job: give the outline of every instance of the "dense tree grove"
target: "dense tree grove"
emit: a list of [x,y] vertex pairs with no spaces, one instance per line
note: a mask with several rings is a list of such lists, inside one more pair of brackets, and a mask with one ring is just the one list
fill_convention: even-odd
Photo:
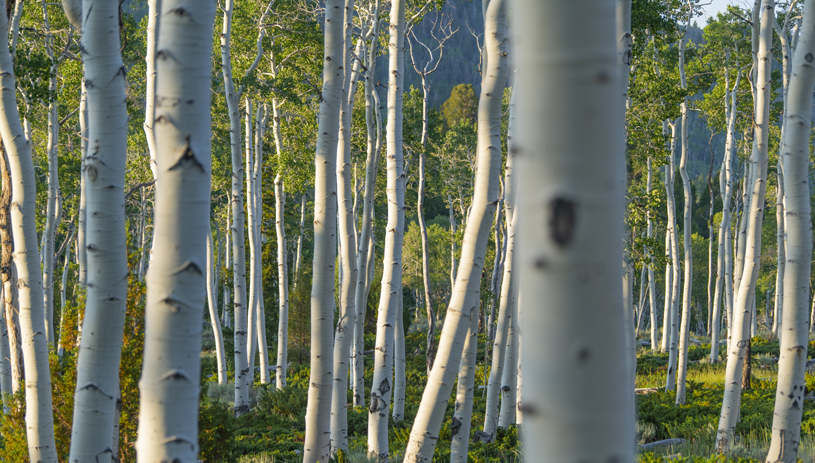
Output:
[[0,462],[366,462],[370,461],[791,462],[815,460],[813,251],[812,126],[815,79],[815,0],[756,0],[733,5],[698,24],[707,2],[695,0],[389,0],[61,0],[5,0],[0,28],[9,34],[0,43],[0,295]]

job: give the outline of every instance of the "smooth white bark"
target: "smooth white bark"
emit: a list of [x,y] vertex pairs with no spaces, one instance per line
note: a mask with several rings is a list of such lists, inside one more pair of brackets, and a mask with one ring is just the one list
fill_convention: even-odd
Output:
[[137,453],[139,462],[174,461],[196,463],[198,448],[198,404],[200,388],[200,356],[203,310],[206,296],[207,260],[206,256],[207,238],[210,234],[211,97],[210,86],[212,47],[212,32],[215,10],[215,3],[192,0],[164,0],[156,57],[156,101],[184,101],[183,105],[157,104],[155,124],[158,175],[160,179],[156,186],[154,257],[146,277],[147,285],[144,356],[140,385],[140,405]]
[[[613,2],[518,2],[515,9],[524,8],[513,28],[518,32],[517,53],[527,59],[517,61],[517,79],[519,127],[517,140],[520,178],[517,212],[520,217],[518,241],[520,297],[524,302],[521,324],[525,329],[522,346],[524,362],[523,432],[526,455],[540,455],[551,461],[589,462],[634,460],[634,420],[626,361],[621,285],[624,197],[622,96],[618,93],[619,66],[617,57]],[[604,377],[602,389],[591,384],[597,377]],[[581,34],[573,34],[573,24],[581,23]]]
[[118,6],[102,1],[84,1],[83,6],[83,28],[82,41],[85,76],[89,133],[88,151],[85,155],[86,207],[87,296],[77,368],[77,381],[70,455],[71,461],[91,461],[95,458],[110,458],[119,382],[118,376],[126,307],[128,267],[126,249],[124,198],[125,163],[127,151],[127,111],[125,105],[125,71],[120,50],[119,35]]
[[[18,273],[19,315],[25,369],[27,442],[30,460],[45,463],[57,463],[57,456],[54,435],[47,343],[44,334],[43,295],[35,219],[36,187],[30,140],[24,136],[17,105],[15,77],[7,40],[0,40],[0,86],[3,90],[0,100],[0,132],[7,155],[12,186],[11,229],[15,246],[14,257],[15,266]],[[0,30],[8,29],[8,17],[0,14]],[[1,10],[5,10],[5,2],[1,2]]]
[[812,249],[812,231],[809,178],[809,139],[812,113],[813,89],[815,85],[815,69],[813,65],[815,50],[815,1],[807,0],[804,6],[803,19],[800,36],[792,61],[792,70],[786,102],[784,125],[784,136],[781,150],[784,174],[785,216],[787,239],[786,267],[784,280],[783,319],[780,332],[780,348],[779,371],[772,429],[772,439],[766,462],[797,462],[799,450],[808,341],[807,316]]
[[322,98],[319,115],[319,128],[315,158],[314,220],[314,239],[313,274],[311,294],[311,348],[310,371],[304,452],[304,463],[327,462],[330,451],[330,423],[331,391],[333,383],[332,364],[332,346],[336,244],[337,191],[335,169],[343,79],[343,0],[327,0],[325,11],[325,36]]
[[219,318],[217,312],[217,307],[216,303],[217,297],[215,293],[216,284],[215,277],[213,257],[213,246],[211,232],[207,237],[207,251],[206,255],[207,259],[207,302],[209,310],[210,320],[212,328],[215,342],[218,379],[218,384],[226,384],[227,378],[226,363],[224,349],[224,342]]
[[[746,344],[750,341],[752,313],[755,301],[755,290],[758,277],[761,251],[761,236],[766,188],[768,153],[769,117],[771,82],[770,75],[772,56],[772,27],[770,23],[775,21],[774,0],[762,0],[760,11],[761,16],[758,55],[759,63],[756,80],[754,128],[754,144],[752,156],[754,182],[747,185],[752,190],[750,204],[743,270],[734,307],[732,336],[729,347],[727,366],[725,376],[725,389],[717,437],[717,448],[721,451],[729,449],[735,438],[735,429],[740,413],[742,378],[742,370],[745,359]],[[745,219],[748,218],[745,208]]]

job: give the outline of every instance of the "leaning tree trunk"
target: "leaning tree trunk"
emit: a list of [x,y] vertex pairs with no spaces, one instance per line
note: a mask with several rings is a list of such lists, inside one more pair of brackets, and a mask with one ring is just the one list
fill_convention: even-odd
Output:
[[[0,132],[7,155],[11,180],[12,198],[11,219],[13,240],[15,245],[14,260],[18,275],[20,322],[26,386],[26,426],[29,457],[32,462],[57,463],[52,410],[51,387],[47,344],[43,334],[45,329],[43,306],[43,293],[36,230],[36,187],[30,140],[24,136],[17,105],[15,77],[7,40],[0,40],[0,85],[3,90],[0,100]],[[8,17],[0,13],[0,30],[8,30]],[[4,1],[0,6],[6,7]]]
[[461,363],[458,375],[454,411],[451,423],[451,454],[450,459],[451,463],[467,463],[472,415],[477,352],[479,316],[471,317],[466,339],[464,343]]
[[766,461],[792,463],[798,461],[808,343],[807,316],[812,249],[812,230],[809,181],[809,144],[815,71],[811,63],[815,52],[815,0],[806,0],[804,7],[802,29],[793,57],[793,69],[786,102],[782,156],[784,168],[785,215],[787,239],[787,249],[784,285],[783,330],[780,330],[780,348],[779,371],[772,430],[772,440]]
[[742,383],[741,375],[745,359],[745,347],[750,340],[751,316],[759,270],[761,247],[761,235],[766,188],[768,157],[769,110],[771,87],[770,75],[772,56],[772,27],[770,23],[775,21],[774,0],[762,0],[760,13],[761,17],[758,53],[759,61],[757,80],[754,123],[755,137],[753,153],[755,183],[751,186],[752,190],[749,213],[750,219],[745,244],[744,267],[734,308],[732,337],[729,347],[728,361],[726,370],[724,395],[717,437],[717,449],[723,451],[729,448],[734,439],[736,424],[739,418]]
[[[498,421],[498,428],[506,428],[516,422],[520,423],[520,417],[516,415],[521,398],[520,389],[521,368],[520,349],[521,332],[519,318],[520,302],[518,298],[518,278],[516,277],[510,288],[509,315],[510,319],[509,329],[507,336],[500,389],[501,393],[501,403]],[[513,226],[513,230],[517,234],[517,226]],[[517,265],[513,268],[518,269]]]
[[402,101],[403,97],[405,0],[394,0],[391,5],[389,50],[388,112],[386,138],[386,156],[388,215],[384,248],[383,270],[379,305],[378,309],[373,378],[369,402],[368,433],[368,454],[381,459],[388,460],[388,417],[393,390],[393,361],[395,350],[396,319],[401,288],[402,272],[403,213],[405,188],[404,163],[402,144]]
[[211,148],[211,98],[210,87],[212,44],[211,38],[215,9],[214,3],[189,0],[163,0],[165,12],[162,16],[157,48],[161,57],[157,62],[156,96],[158,101],[184,101],[185,105],[162,105],[156,107],[155,130],[159,181],[156,185],[154,257],[146,278],[147,285],[144,356],[140,385],[140,405],[137,453],[139,462],[177,461],[196,462],[198,450],[198,410],[200,387],[200,357],[203,311],[206,295],[207,238],[210,234]]
[[509,71],[509,45],[507,35],[507,2],[503,0],[491,0],[487,9],[485,25],[485,44],[489,65],[482,87],[478,113],[478,152],[476,160],[477,169],[472,204],[465,229],[461,260],[442,332],[437,356],[421,401],[404,458],[404,462],[429,461],[432,457],[456,373],[459,369],[464,342],[472,319],[478,317],[480,276],[483,270],[484,260],[494,209],[497,203],[501,162],[501,149],[500,128],[502,97]]
[[125,165],[127,150],[127,113],[125,103],[125,77],[119,40],[118,5],[100,1],[84,1],[83,6],[83,27],[82,42],[86,84],[89,133],[89,148],[85,158],[86,200],[87,299],[77,366],[77,381],[70,455],[71,461],[89,461],[100,458],[109,458],[119,387],[118,375],[126,306],[128,272],[125,227],[124,194]]
[[319,115],[319,127],[315,157],[314,226],[314,239],[313,274],[311,296],[311,346],[310,372],[305,436],[304,463],[328,462],[330,450],[330,425],[331,391],[333,385],[332,362],[332,345],[336,248],[336,219],[337,215],[336,160],[341,100],[343,85],[343,0],[327,0],[325,11],[325,34],[323,84]]
[[[552,461],[634,461],[634,427],[628,378],[623,374],[626,357],[623,321],[620,263],[623,241],[624,184],[622,99],[618,92],[619,67],[617,58],[613,2],[547,2],[527,1],[515,27],[518,31],[518,55],[528,59],[518,61],[519,123],[517,142],[521,176],[518,198],[519,230],[519,259],[520,297],[525,303],[521,322],[526,334],[522,346],[524,362],[524,443],[526,455],[544,455]],[[591,386],[596,377],[608,378],[601,389]],[[572,34],[573,23],[582,23],[582,34]]]
[[227,379],[226,362],[224,348],[224,342],[217,310],[215,289],[217,288],[217,282],[215,281],[213,255],[213,246],[211,232],[207,236],[207,255],[207,278],[206,282],[207,286],[207,301],[209,309],[210,320],[213,332],[216,350],[216,355],[218,379],[218,384],[227,384]]
[[231,189],[231,200],[232,226],[231,233],[233,264],[234,329],[235,397],[234,406],[236,415],[241,415],[249,411],[249,393],[253,376],[247,358],[248,346],[247,337],[248,321],[246,285],[245,241],[244,237],[245,223],[243,181],[244,173],[241,148],[241,127],[239,109],[240,92],[235,88],[232,71],[231,52],[231,37],[234,0],[224,0],[224,22],[221,40],[221,52],[225,91],[230,123],[230,139],[232,170]]

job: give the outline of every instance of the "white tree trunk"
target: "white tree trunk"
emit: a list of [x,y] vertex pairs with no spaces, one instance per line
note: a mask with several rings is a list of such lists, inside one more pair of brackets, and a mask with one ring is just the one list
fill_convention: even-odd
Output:
[[217,312],[216,298],[215,290],[216,286],[213,257],[213,246],[211,232],[207,237],[207,281],[207,301],[209,309],[210,319],[215,342],[218,379],[218,384],[226,384],[227,378],[226,363],[224,349],[224,342],[219,318]]
[[[523,358],[533,360],[524,364],[524,443],[526,455],[544,455],[551,461],[634,461],[634,420],[629,377],[625,374],[626,357],[621,285],[624,197],[622,96],[618,93],[619,66],[617,57],[613,2],[545,2],[527,1],[522,4],[524,13],[512,27],[518,31],[517,54],[526,58],[518,61],[517,80],[519,123],[517,142],[521,177],[518,197],[519,233],[519,267],[521,298],[525,303],[520,324],[526,328],[522,344]],[[596,377],[608,378],[600,390],[591,385]],[[581,34],[572,34],[575,22],[581,22]]]
[[139,462],[177,461],[196,462],[198,449],[198,409],[200,386],[200,358],[203,310],[207,288],[206,249],[210,232],[211,148],[211,99],[210,86],[213,24],[215,11],[215,3],[190,0],[164,0],[158,42],[156,92],[157,101],[184,101],[185,105],[156,105],[155,130],[159,181],[156,186],[154,257],[146,278],[147,284],[144,354],[140,392],[140,407],[137,452]]
[[[450,459],[451,463],[467,463],[473,405],[473,393],[476,371],[476,362],[478,339],[478,316],[471,316],[468,331],[464,344],[462,357],[458,375],[454,411],[451,426],[451,454]],[[478,312],[477,307],[474,312]]]
[[806,0],[804,7],[802,29],[793,58],[788,97],[785,101],[784,135],[782,147],[782,157],[784,176],[785,216],[787,240],[786,268],[784,277],[783,320],[780,332],[780,350],[778,382],[772,429],[772,439],[766,462],[797,462],[799,449],[808,341],[807,316],[812,249],[812,230],[809,181],[809,141],[815,73],[812,63],[815,52],[815,0]]
[[[10,411],[10,406],[9,398],[13,392],[12,379],[11,360],[12,354],[10,350],[9,337],[9,333],[6,320],[5,311],[0,311],[0,393],[2,393],[3,413],[7,415]],[[0,294],[3,294],[0,300],[4,300],[4,294],[4,290],[0,290]]]
[[[500,302],[492,354],[492,360],[487,388],[485,418],[483,431],[492,439],[499,422],[499,399],[502,395],[502,382],[504,367],[504,362],[507,350],[510,325],[514,325],[517,330],[517,316],[513,313],[513,309],[516,305],[515,298],[515,289],[517,276],[513,274],[514,266],[515,232],[517,221],[517,215],[513,214],[514,204],[514,196],[511,192],[514,187],[513,169],[514,165],[514,156],[510,150],[507,158],[505,188],[508,193],[508,197],[505,203],[507,210],[507,238],[506,260],[504,264],[503,277],[500,295]],[[512,404],[506,403],[507,409],[512,408]]]
[[235,88],[232,71],[231,46],[232,17],[234,6],[234,0],[224,0],[224,21],[221,39],[221,52],[225,91],[230,123],[230,139],[232,170],[231,195],[232,228],[231,233],[233,264],[234,317],[235,415],[241,415],[249,411],[249,393],[253,376],[247,359],[248,347],[247,331],[248,327],[248,312],[247,308],[245,246],[244,234],[245,224],[243,181],[244,173],[241,148],[241,128],[239,112],[240,90]]
[[777,267],[773,322],[771,329],[773,335],[780,337],[782,327],[784,288],[785,262],[786,261],[785,248],[785,233],[784,180],[783,161],[779,160],[777,167],[776,207],[777,243]]
[[421,401],[404,458],[404,462],[429,461],[432,457],[453,384],[454,375],[459,369],[466,336],[472,319],[478,318],[479,292],[480,281],[492,218],[497,203],[501,163],[500,136],[501,107],[503,94],[509,72],[509,46],[506,27],[508,6],[506,0],[491,0],[486,13],[485,38],[489,67],[482,86],[478,112],[478,152],[476,160],[477,168],[471,208],[465,229],[461,260],[442,332],[437,356]]
[[676,205],[674,197],[674,182],[676,175],[675,158],[677,139],[677,121],[670,122],[671,132],[671,142],[669,172],[669,180],[665,182],[668,195],[667,205],[668,209],[668,222],[671,238],[671,268],[672,272],[671,307],[669,322],[669,358],[666,382],[666,391],[675,390],[676,383],[677,351],[679,331],[679,308],[680,292],[679,285],[681,280],[678,245],[678,231],[676,215]]
[[[658,320],[656,302],[656,282],[654,272],[654,260],[653,255],[649,252],[648,279],[649,305],[650,309],[650,333],[651,351],[656,353],[658,341]],[[652,181],[653,173],[651,156],[647,160],[647,193],[649,198],[652,190]],[[647,212],[647,237],[649,240],[653,239],[653,222],[650,209]]]
[[[664,297],[663,320],[662,334],[660,346],[660,352],[667,352],[670,338],[670,327],[672,300],[672,294],[673,282],[672,284],[673,273],[671,263],[672,259],[671,244],[671,236],[670,221],[667,226],[665,236],[665,257],[666,261],[665,270],[665,290]],[[669,175],[667,170],[669,166],[666,166],[666,180]]]
[[362,54],[362,39],[359,39],[355,50],[352,39],[354,10],[354,0],[345,0],[344,25],[344,69],[343,92],[341,97],[340,120],[338,138],[336,168],[337,194],[341,272],[339,306],[339,316],[334,339],[333,361],[334,381],[332,389],[331,424],[331,441],[332,453],[336,450],[348,451],[347,418],[347,400],[350,354],[354,339],[354,331],[357,312],[355,301],[358,273],[356,257],[356,243],[355,217],[353,205],[353,194],[354,190],[351,177],[351,143],[352,117],[357,79],[360,68],[360,61],[352,57]]
[[[676,405],[684,405],[685,399],[690,328],[692,279],[692,265],[691,208],[693,200],[689,175],[687,171],[689,137],[688,130],[687,99],[682,104],[682,155],[680,163],[680,174],[683,180],[684,198],[684,224],[683,228],[684,260],[684,271],[681,321],[678,344],[678,362]],[[681,45],[681,61],[680,68],[683,69],[684,61],[684,45]]]
[[68,273],[69,273],[71,256],[71,244],[74,240],[74,233],[72,229],[71,235],[67,238],[66,247],[66,253],[61,280],[60,295],[61,306],[59,326],[59,334],[57,346],[57,354],[61,359],[65,351],[62,342],[63,339],[61,335],[64,328],[64,320],[67,309],[66,305],[67,295]]
[[[285,207],[285,191],[280,169],[274,180],[275,202],[275,223],[277,242],[279,313],[278,340],[276,368],[276,376],[275,385],[278,390],[286,387],[287,367],[288,328],[289,308],[287,249],[284,217]],[[282,159],[282,150],[281,117],[279,112],[277,98],[272,98],[273,122],[273,132],[276,150],[280,166]]]
[[368,298],[369,285],[373,268],[374,250],[372,244],[372,229],[375,185],[381,144],[381,122],[379,102],[374,83],[378,40],[379,36],[379,0],[375,4],[373,16],[378,19],[374,22],[371,42],[367,55],[365,79],[365,105],[367,133],[367,150],[363,205],[360,234],[358,241],[357,256],[357,285],[355,289],[355,300],[357,311],[354,329],[354,346],[353,351],[354,371],[353,388],[354,406],[365,406],[364,371],[364,324]]
[[742,72],[738,72],[733,92],[730,91],[728,79],[725,83],[726,87],[725,108],[727,124],[727,129],[724,158],[720,172],[720,190],[722,197],[722,219],[719,226],[718,239],[718,251],[717,276],[711,325],[711,351],[710,362],[715,363],[719,361],[719,337],[721,318],[720,308],[724,299],[725,311],[729,318],[731,298],[732,284],[730,280],[730,264],[728,257],[732,252],[732,246],[729,233],[731,225],[730,206],[733,185],[732,162],[735,146],[735,120],[737,113],[737,90]]
[[761,250],[761,237],[766,187],[768,155],[769,111],[771,85],[770,72],[772,57],[772,27],[770,23],[775,21],[774,0],[762,0],[758,54],[759,60],[755,106],[755,137],[753,154],[754,176],[755,181],[751,186],[752,190],[745,248],[744,266],[734,307],[732,337],[729,347],[728,359],[725,377],[725,386],[723,402],[717,437],[717,449],[723,451],[728,449],[734,440],[735,428],[739,417],[742,382],[742,370],[745,359],[746,346],[750,339],[751,315],[755,297],[755,289],[758,276]]
[[[35,219],[36,187],[30,141],[24,136],[16,101],[16,87],[11,55],[6,40],[0,40],[0,85],[3,90],[0,100],[0,134],[7,154],[12,183],[12,202],[15,206],[11,208],[12,233],[15,247],[14,260],[18,274],[19,302],[19,315],[26,376],[26,415],[27,439],[30,460],[45,463],[57,463],[57,456],[54,435],[47,343],[44,336],[43,295]],[[8,30],[8,17],[0,15],[0,30]],[[6,7],[4,1],[0,6]]]
[[263,223],[262,190],[263,141],[265,134],[265,129],[267,122],[267,116],[266,105],[259,105],[256,118],[255,145],[255,153],[253,174],[254,178],[253,183],[253,205],[255,209],[254,217],[255,253],[255,264],[256,284],[255,288],[256,306],[256,319],[255,319],[259,357],[260,377],[261,384],[269,384],[269,358],[266,334],[265,315],[265,306],[263,288],[262,238],[261,229]]
[[332,341],[333,325],[337,203],[336,198],[336,159],[341,101],[343,86],[343,0],[327,0],[325,10],[325,35],[323,83],[319,115],[319,128],[315,158],[314,227],[314,249],[311,300],[311,347],[310,371],[304,452],[304,463],[328,462],[330,450],[330,425],[331,391],[333,385],[332,362]]
[[258,308],[257,287],[257,265],[256,228],[257,222],[255,218],[256,214],[254,181],[253,144],[252,138],[253,134],[252,120],[254,111],[253,102],[247,96],[245,111],[245,159],[246,207],[249,248],[249,290],[247,294],[248,313],[247,326],[247,358],[250,389],[254,383],[255,356],[258,348],[257,317]]
[[377,321],[377,328],[374,359],[374,369],[370,400],[368,423],[368,454],[383,460],[388,460],[388,417],[393,389],[393,367],[395,332],[402,277],[402,248],[403,236],[405,180],[403,169],[402,130],[402,101],[403,95],[405,0],[394,0],[391,7],[389,49],[388,112],[386,138],[386,156],[388,215],[384,248],[383,270]]
[[80,286],[86,287],[87,281],[87,257],[86,238],[87,222],[86,218],[87,202],[87,179],[85,173],[85,161],[88,143],[88,134],[87,89],[84,79],[81,84],[81,92],[79,110],[80,132],[80,152],[81,160],[80,183],[80,194],[78,215],[77,244],[78,278]]
[[146,32],[146,53],[145,57],[146,71],[145,119],[143,126],[145,133],[150,159],[150,167],[154,180],[157,179],[156,143],[154,125],[155,121],[156,59],[156,44],[159,33],[159,17],[161,10],[161,4],[162,0],[147,0],[148,11],[147,14],[148,20]]
[[[511,295],[509,311],[510,315],[510,322],[501,381],[501,405],[498,420],[498,427],[505,428],[516,422],[516,414],[520,400],[519,388],[520,366],[520,345],[521,335],[519,311],[520,307],[518,296],[518,278],[511,285]],[[517,227],[513,228],[517,234]],[[516,263],[514,269],[518,268]]]
[[127,151],[127,113],[125,105],[125,76],[119,41],[118,5],[93,0],[83,2],[83,28],[82,41],[87,97],[89,144],[85,158],[86,204],[87,299],[77,367],[77,380],[70,459],[76,461],[90,461],[96,458],[111,458],[114,420],[119,387],[118,375],[126,306],[128,271],[126,249],[124,197],[125,164]]

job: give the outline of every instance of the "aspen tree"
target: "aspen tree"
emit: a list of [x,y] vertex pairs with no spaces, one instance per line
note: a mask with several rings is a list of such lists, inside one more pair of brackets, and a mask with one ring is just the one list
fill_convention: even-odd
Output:
[[667,193],[668,223],[671,239],[671,267],[672,273],[671,304],[669,322],[669,333],[665,336],[669,336],[669,358],[666,382],[666,391],[676,390],[677,353],[679,330],[679,302],[680,294],[679,285],[681,280],[678,245],[678,231],[676,215],[676,205],[674,195],[674,183],[676,174],[675,161],[676,148],[678,136],[677,125],[680,123],[678,119],[669,123],[671,131],[670,152],[670,161],[666,169],[671,170],[666,175],[666,180],[665,184]]
[[[718,427],[717,448],[721,451],[727,450],[733,442],[736,424],[739,419],[742,382],[742,371],[745,360],[745,347],[750,340],[751,316],[759,270],[759,262],[761,246],[761,233],[766,187],[768,156],[769,109],[771,85],[770,70],[772,58],[772,27],[770,23],[775,21],[774,0],[762,0],[759,10],[760,20],[757,55],[759,65],[756,74],[754,140],[752,157],[754,182],[745,185],[752,190],[749,211],[749,224],[745,241],[745,250],[743,270],[733,311],[732,335],[729,345],[728,359],[725,377],[725,387],[721,415]],[[745,220],[748,213],[745,208]]]
[[[537,306],[537,310],[522,310],[522,325],[536,330],[534,336],[524,336],[523,357],[536,359],[524,364],[524,441],[526,455],[545,455],[553,461],[633,461],[634,423],[631,415],[627,374],[622,367],[625,361],[620,265],[623,237],[623,142],[622,100],[618,92],[619,67],[615,48],[614,3],[597,1],[581,3],[529,1],[515,4],[525,12],[518,17],[518,55],[527,58],[518,62],[517,77],[519,122],[517,142],[521,176],[518,195],[519,233],[520,298]],[[600,390],[590,385],[598,373],[606,379]],[[582,23],[584,33],[574,35],[569,32],[576,21]]]
[[[9,339],[6,318],[4,311],[0,311],[0,393],[2,393],[3,413],[7,415],[10,411],[10,404],[8,399],[13,393],[11,365],[11,353],[9,345]],[[4,290],[0,289],[0,295]]]
[[[685,401],[689,335],[690,331],[692,276],[693,278],[691,211],[693,199],[690,180],[687,170],[689,143],[688,122],[688,100],[686,96],[680,105],[681,117],[681,149],[680,174],[683,183],[684,199],[684,222],[683,226],[684,262],[684,269],[681,322],[678,341],[678,360],[676,405],[683,405]],[[685,65],[685,54],[686,40],[684,34],[679,43],[679,63],[680,85],[682,89],[687,89],[687,85]],[[689,0],[687,4],[688,10],[688,22],[685,28],[686,35],[693,15],[694,2]]]
[[216,286],[213,257],[213,246],[211,232],[207,237],[207,251],[206,255],[207,259],[207,300],[212,328],[215,342],[218,379],[218,384],[226,384],[227,378],[226,363],[224,349],[224,342],[219,318],[217,312],[216,298],[215,290]]
[[372,229],[375,185],[381,147],[382,124],[378,96],[374,83],[379,32],[379,22],[380,1],[375,0],[372,14],[371,43],[367,49],[364,78],[365,112],[367,134],[366,165],[362,216],[357,245],[357,284],[355,288],[356,316],[354,331],[353,359],[354,363],[353,394],[353,406],[365,406],[364,375],[364,322],[368,298],[369,283],[372,278],[374,250],[371,244],[373,239]]
[[[160,181],[156,186],[154,258],[146,276],[147,286],[144,356],[140,389],[140,405],[137,453],[139,462],[173,461],[196,462],[198,449],[198,409],[200,374],[201,319],[206,296],[207,237],[209,233],[211,156],[210,73],[212,50],[211,38],[215,9],[214,1],[200,2],[192,0],[163,0],[156,54],[156,112],[155,125],[157,170]],[[164,104],[171,101],[184,101],[184,105]]]
[[807,317],[812,248],[812,230],[809,181],[809,137],[811,125],[813,88],[815,84],[815,68],[812,64],[815,51],[815,1],[807,0],[804,5],[801,32],[792,59],[792,70],[785,103],[784,132],[781,154],[784,172],[785,215],[787,240],[786,268],[784,277],[783,320],[780,332],[780,346],[779,372],[772,429],[772,438],[766,462],[798,462],[805,379],[808,340]]
[[475,382],[479,316],[471,316],[466,339],[464,343],[462,357],[457,382],[454,411],[451,423],[451,451],[450,462],[455,463],[467,463],[472,417],[474,380]]
[[[673,285],[672,281],[673,273],[670,263],[672,262],[671,241],[671,235],[670,222],[668,222],[665,235],[665,282],[662,335],[660,346],[660,352],[664,353],[668,351],[668,347],[670,335],[670,327],[672,300],[672,291]],[[668,168],[666,165],[665,176],[666,182],[669,177]]]
[[119,387],[119,368],[127,291],[127,270],[124,212],[124,184],[127,143],[127,113],[125,105],[125,76],[119,41],[118,5],[91,0],[83,2],[82,46],[87,93],[88,133],[89,144],[85,156],[86,204],[87,299],[77,366],[77,380],[70,455],[70,461],[90,461],[96,458],[109,458],[112,452],[113,426]]
[[[726,74],[725,117],[727,121],[727,130],[724,157],[720,171],[720,189],[722,197],[722,218],[719,226],[718,239],[718,267],[711,326],[711,351],[710,362],[715,363],[719,361],[720,310],[722,299],[724,299],[726,309],[730,307],[732,284],[730,276],[731,263],[728,256],[733,252],[730,237],[731,219],[730,212],[730,202],[733,184],[732,162],[735,146],[735,121],[737,113],[737,91],[741,75],[740,69],[731,92]],[[723,289],[725,293],[723,298],[722,293]]]
[[253,102],[248,96],[245,100],[245,160],[246,204],[246,215],[248,231],[249,251],[249,289],[247,295],[247,342],[248,348],[247,352],[248,376],[250,387],[254,384],[255,357],[258,347],[257,336],[257,309],[258,305],[257,294],[257,275],[256,222],[255,217],[256,213],[255,200],[253,150],[253,125],[252,125],[254,109]]
[[341,267],[339,318],[335,332],[333,359],[334,383],[332,389],[331,424],[331,442],[332,452],[336,449],[348,452],[347,433],[347,398],[350,356],[353,346],[357,312],[355,300],[358,275],[356,255],[357,246],[355,224],[356,216],[352,202],[352,195],[355,190],[351,182],[351,142],[352,116],[355,98],[357,79],[360,69],[360,60],[353,58],[361,55],[363,39],[359,39],[355,48],[353,42],[354,0],[346,0],[344,15],[344,69],[343,90],[341,101],[336,164],[339,248]]
[[[648,284],[650,315],[650,335],[651,351],[654,352],[657,350],[658,338],[658,332],[656,298],[656,284],[654,272],[654,258],[649,250],[648,257],[649,261],[648,268]],[[647,182],[646,186],[647,196],[650,197],[652,189],[652,179],[653,175],[652,160],[650,155],[647,160]],[[651,209],[647,208],[647,237],[649,240],[653,239],[653,223]]]
[[159,32],[159,17],[161,10],[161,4],[162,0],[147,0],[148,12],[147,11],[146,48],[145,63],[146,65],[145,120],[143,124],[150,158],[150,168],[154,179],[157,179],[156,143],[154,126],[155,120],[155,102],[156,68],[156,45]]
[[404,69],[405,0],[394,0],[391,5],[388,48],[389,62],[388,96],[387,101],[388,113],[386,135],[386,156],[388,215],[384,248],[383,271],[377,319],[377,327],[374,358],[374,370],[369,403],[368,432],[368,454],[387,461],[389,455],[388,446],[388,416],[393,390],[393,360],[395,352],[395,335],[402,274],[403,213],[405,188],[404,163],[402,148],[402,108]]
[[[516,414],[521,398],[519,393],[521,372],[520,363],[520,342],[521,338],[520,319],[520,303],[518,299],[518,281],[514,281],[511,287],[509,307],[510,317],[510,322],[501,381],[501,404],[498,422],[498,428],[505,428],[519,420]],[[514,229],[517,236],[517,225]]]
[[319,128],[315,156],[314,225],[314,248],[311,299],[311,348],[310,371],[304,452],[304,463],[328,462],[330,450],[330,424],[331,390],[333,385],[332,362],[332,332],[334,301],[334,285],[336,250],[336,222],[337,212],[335,171],[341,101],[343,86],[343,0],[327,0],[325,7],[324,69],[319,116]]
[[465,228],[460,265],[448,308],[436,358],[416,416],[405,455],[404,462],[431,461],[453,383],[453,375],[459,370],[465,341],[471,321],[478,318],[480,276],[483,270],[484,260],[494,210],[497,204],[501,163],[500,134],[501,103],[509,72],[509,45],[507,35],[507,5],[505,0],[491,0],[487,9],[485,25],[485,43],[488,59],[487,76],[482,86],[478,112],[478,152],[476,160],[476,172],[471,209]]
[[[233,265],[233,272],[235,387],[235,413],[240,416],[249,410],[249,392],[252,386],[253,371],[247,360],[249,349],[247,331],[249,327],[247,307],[245,244],[244,236],[245,222],[243,181],[244,173],[241,151],[241,128],[239,110],[239,105],[244,89],[242,85],[236,88],[232,70],[231,47],[232,18],[235,0],[225,0],[223,8],[224,18],[220,44],[224,82],[224,88],[230,123],[230,148],[232,165],[231,198],[232,225],[231,234]],[[271,3],[259,19],[260,28],[257,44],[257,53],[254,60],[243,76],[244,80],[253,74],[259,64],[263,53],[262,40],[265,34],[264,22],[270,10]]]
[[[26,412],[25,416],[29,457],[32,462],[57,463],[57,458],[54,434],[47,344],[44,335],[44,318],[42,284],[37,243],[35,215],[36,187],[30,140],[24,136],[17,105],[15,76],[8,42],[0,39],[0,85],[4,90],[0,99],[0,133],[6,153],[11,180],[12,202],[16,206],[11,209],[11,230],[14,242],[14,261],[18,276],[19,314],[23,356],[25,367]],[[8,30],[8,17],[0,13],[0,30]],[[0,10],[5,11],[5,2],[1,2]]]
[[515,98],[513,93],[510,102],[510,112],[508,142],[508,151],[505,172],[505,193],[507,197],[505,201],[507,224],[507,233],[506,259],[504,264],[502,284],[500,294],[500,303],[493,345],[493,351],[487,390],[484,426],[483,430],[491,441],[498,425],[499,417],[499,397],[501,396],[502,382],[509,329],[514,317],[517,323],[517,317],[513,315],[513,308],[515,304],[515,289],[517,277],[513,274],[515,241],[515,229],[517,222],[517,217],[514,213],[515,198],[514,193],[516,186],[514,170],[515,158],[512,148],[513,127],[516,123],[514,119]]

